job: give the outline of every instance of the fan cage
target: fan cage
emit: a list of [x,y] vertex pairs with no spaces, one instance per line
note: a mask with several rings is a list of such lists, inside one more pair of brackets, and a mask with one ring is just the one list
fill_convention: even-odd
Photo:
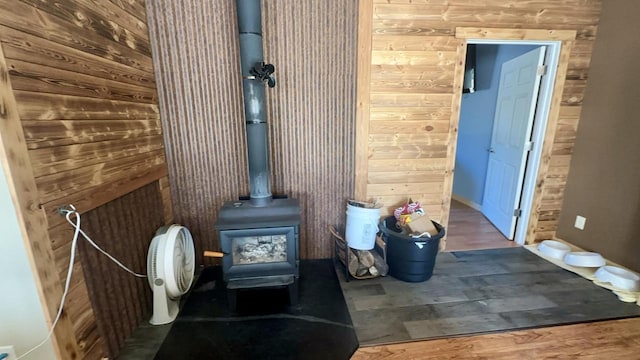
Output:
[[195,264],[195,251],[192,237],[188,229],[179,225],[171,225],[166,232],[156,235],[150,244],[147,268],[148,272],[149,284],[153,288],[156,279],[161,279],[164,283],[167,295],[171,298],[176,298],[182,295],[188,291],[194,278]]
[[187,292],[193,280],[195,267],[195,251],[192,238],[189,232],[184,228],[182,228],[176,237],[173,256],[174,262],[173,266],[174,278],[179,291],[182,293]]

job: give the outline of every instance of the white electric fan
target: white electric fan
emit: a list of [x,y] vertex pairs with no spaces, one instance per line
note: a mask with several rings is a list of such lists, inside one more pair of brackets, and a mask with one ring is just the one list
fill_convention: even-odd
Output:
[[163,227],[158,230],[149,247],[147,262],[147,271],[149,283],[153,292],[153,314],[150,320],[151,325],[159,325],[169,323],[176,319],[179,309],[180,297],[188,291],[194,278],[195,262],[195,252],[192,237],[187,228],[175,224],[168,227]]

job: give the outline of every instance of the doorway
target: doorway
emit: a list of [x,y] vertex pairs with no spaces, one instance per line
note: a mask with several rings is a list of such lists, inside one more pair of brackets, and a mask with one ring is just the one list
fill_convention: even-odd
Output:
[[[470,40],[466,43],[475,48],[475,91],[462,95],[452,199],[449,223],[448,246],[451,250],[480,248],[507,247],[525,243],[527,224],[529,220],[532,200],[551,100],[558,61],[560,42],[552,41]],[[504,236],[481,214],[493,211],[485,204],[486,196],[503,198],[506,191],[499,186],[500,182],[488,178],[491,172],[495,175],[495,168],[490,170],[490,158],[494,149],[491,142],[499,134],[509,134],[512,129],[507,126],[494,126],[494,120],[500,117],[500,107],[496,110],[502,63],[521,61],[516,59],[526,58],[525,53],[531,58],[537,56],[547,69],[538,80],[530,109],[530,122],[525,124],[523,135],[517,139],[518,146],[522,151],[522,166],[515,175],[518,188],[511,192],[511,200],[505,202],[504,208],[513,207],[497,221],[495,214],[489,216],[494,223],[500,227]],[[468,244],[455,244],[464,233]],[[476,235],[469,234],[469,228],[478,228]],[[546,69],[541,66],[536,72]]]

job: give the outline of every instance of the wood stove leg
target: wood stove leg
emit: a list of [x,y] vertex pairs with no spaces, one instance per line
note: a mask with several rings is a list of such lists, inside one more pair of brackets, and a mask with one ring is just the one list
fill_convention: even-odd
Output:
[[227,293],[228,303],[229,309],[233,312],[235,312],[237,307],[237,290],[233,289],[227,289]]
[[290,303],[293,307],[294,306],[298,304],[298,281],[296,278],[293,283],[289,285],[288,284],[288,288]]

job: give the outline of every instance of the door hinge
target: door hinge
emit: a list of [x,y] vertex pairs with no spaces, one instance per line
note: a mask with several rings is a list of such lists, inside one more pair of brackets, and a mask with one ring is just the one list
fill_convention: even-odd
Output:
[[542,76],[546,75],[547,70],[547,66],[546,65],[542,65],[538,67],[537,71],[537,75]]
[[520,209],[515,209],[513,215],[513,216],[518,217],[520,217],[522,213],[522,210]]
[[527,142],[526,142],[525,146],[525,150],[528,151],[532,151],[533,147],[533,142],[529,141]]

